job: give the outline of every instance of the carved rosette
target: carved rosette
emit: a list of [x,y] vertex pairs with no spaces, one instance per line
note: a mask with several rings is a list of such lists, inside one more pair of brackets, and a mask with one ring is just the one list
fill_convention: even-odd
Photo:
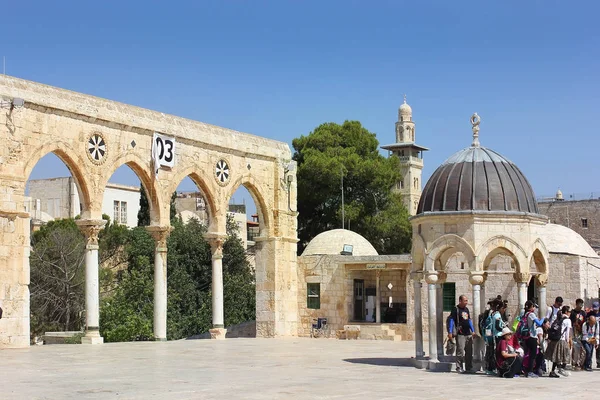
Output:
[[98,239],[99,233],[104,227],[107,221],[103,220],[76,220],[76,224],[83,233],[86,239],[86,248],[98,248]]
[[147,230],[156,242],[156,251],[162,251],[167,252],[167,240],[173,227],[167,226],[147,226]]

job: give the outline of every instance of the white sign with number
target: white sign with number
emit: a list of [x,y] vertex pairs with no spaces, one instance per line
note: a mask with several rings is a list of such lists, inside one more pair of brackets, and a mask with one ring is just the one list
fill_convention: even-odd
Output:
[[175,158],[175,138],[168,137],[154,132],[152,147],[152,157],[154,165],[155,174],[158,174],[159,167],[168,167],[172,168],[174,166]]

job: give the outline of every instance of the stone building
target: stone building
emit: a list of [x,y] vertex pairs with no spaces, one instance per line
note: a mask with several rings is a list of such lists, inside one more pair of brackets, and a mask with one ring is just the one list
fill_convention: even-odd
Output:
[[406,102],[406,96],[404,96],[404,103],[399,107],[398,114],[398,120],[395,125],[395,133],[396,143],[382,146],[380,148],[388,150],[390,154],[399,158],[401,171],[401,178],[394,189],[401,194],[404,204],[410,215],[415,215],[421,195],[423,160],[423,152],[430,149],[416,144],[416,139],[415,124],[412,118],[412,109]]
[[540,213],[545,215],[549,218],[550,222],[568,227],[582,236],[592,247],[596,252],[600,252],[600,199],[576,200],[568,200],[564,199],[560,190],[558,190],[555,198],[538,202]]
[[[31,204],[24,206],[35,213],[40,212],[49,215],[52,219],[73,218],[81,214],[82,208],[79,191],[75,179],[71,177],[62,177],[34,180],[28,181],[29,198],[25,200]],[[106,186],[102,202],[102,213],[108,215],[114,223],[125,225],[132,228],[137,226],[137,216],[139,209],[140,196],[139,187],[119,184],[108,182]]]
[[331,331],[341,330],[349,324],[359,330],[361,338],[369,339],[408,340],[412,339],[412,330],[406,319],[412,313],[411,288],[408,284],[411,264],[410,254],[380,256],[372,245],[361,235],[345,229],[336,229],[321,233],[312,240],[298,259],[298,292],[299,336],[310,336],[312,322],[318,318],[327,318]]
[[[444,311],[450,311],[460,294],[469,295],[472,315],[479,315],[486,305],[488,297],[494,297],[499,294],[509,299],[509,313],[518,315],[527,299],[537,300],[543,309],[556,296],[563,296],[568,304],[573,304],[576,298],[582,297],[589,303],[597,296],[600,279],[598,256],[577,233],[567,228],[548,223],[548,218],[540,214],[533,190],[524,175],[515,164],[492,150],[481,146],[479,142],[479,117],[475,113],[471,119],[473,126],[473,144],[451,156],[434,172],[424,188],[416,216],[411,219],[413,230],[412,265],[411,272],[414,289],[414,321],[416,352],[418,358],[424,357],[424,332],[428,333],[429,348],[428,354],[429,366],[433,367],[443,353],[444,323]],[[428,317],[423,321],[424,311]]]

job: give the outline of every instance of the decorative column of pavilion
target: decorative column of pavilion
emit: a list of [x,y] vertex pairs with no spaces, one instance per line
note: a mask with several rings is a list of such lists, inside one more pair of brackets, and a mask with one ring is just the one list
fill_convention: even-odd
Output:
[[436,327],[437,345],[438,357],[444,355],[444,339],[446,336],[444,333],[443,301],[443,282],[444,284],[448,275],[444,272],[438,272],[438,281],[436,285]]
[[538,303],[540,310],[544,310],[548,307],[547,303],[546,284],[547,286],[548,277],[546,274],[542,274],[537,276],[537,281],[539,285],[538,288]]
[[98,272],[99,268],[98,253],[98,237],[100,230],[102,230],[107,221],[104,220],[77,220],[76,223],[85,236],[86,240],[85,261],[85,294],[86,316],[86,328],[85,335],[82,339],[82,344],[102,344],[103,340],[99,332],[99,279]]
[[155,240],[156,245],[155,250],[154,273],[154,335],[156,340],[167,341],[167,240],[172,228],[169,226],[150,226],[146,228]]
[[421,278],[422,280],[422,273],[418,272],[411,272],[414,288],[414,299],[413,303],[414,311],[415,347],[415,354],[417,359],[423,358],[425,354],[423,347],[423,332],[421,291],[422,287]]
[[479,337],[474,338],[473,345],[474,364],[479,365],[483,360],[484,343],[479,329],[478,319],[482,309],[481,306],[482,302],[481,299],[481,284],[484,283],[484,276],[480,273],[472,273],[469,278],[469,280],[472,285],[473,299],[472,298],[473,310],[472,319],[475,331]]
[[376,323],[381,323],[381,300],[380,281],[380,270],[376,270]]
[[436,304],[437,303],[436,296],[436,284],[438,280],[438,276],[436,272],[426,272],[425,279],[428,285],[428,310],[429,332],[429,353],[430,361],[434,362],[438,362],[437,339],[437,327]]
[[527,290],[528,284],[530,277],[528,273],[515,273],[515,281],[517,282],[518,290],[518,308],[517,315],[521,315],[524,310],[524,306],[527,299]]
[[224,319],[223,268],[222,264],[223,254],[223,244],[227,235],[221,235],[213,234],[208,237],[212,253],[212,316],[213,328],[209,330],[212,339],[225,339],[227,330],[224,327]]

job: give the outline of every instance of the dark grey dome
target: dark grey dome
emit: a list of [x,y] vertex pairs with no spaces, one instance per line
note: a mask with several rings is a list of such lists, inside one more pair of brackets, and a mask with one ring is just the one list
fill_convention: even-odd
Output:
[[538,214],[538,207],[532,187],[523,174],[515,164],[494,151],[483,147],[473,146],[458,152],[446,160],[433,174],[424,188],[417,210],[417,215],[429,212],[484,211],[511,212],[522,212]]

